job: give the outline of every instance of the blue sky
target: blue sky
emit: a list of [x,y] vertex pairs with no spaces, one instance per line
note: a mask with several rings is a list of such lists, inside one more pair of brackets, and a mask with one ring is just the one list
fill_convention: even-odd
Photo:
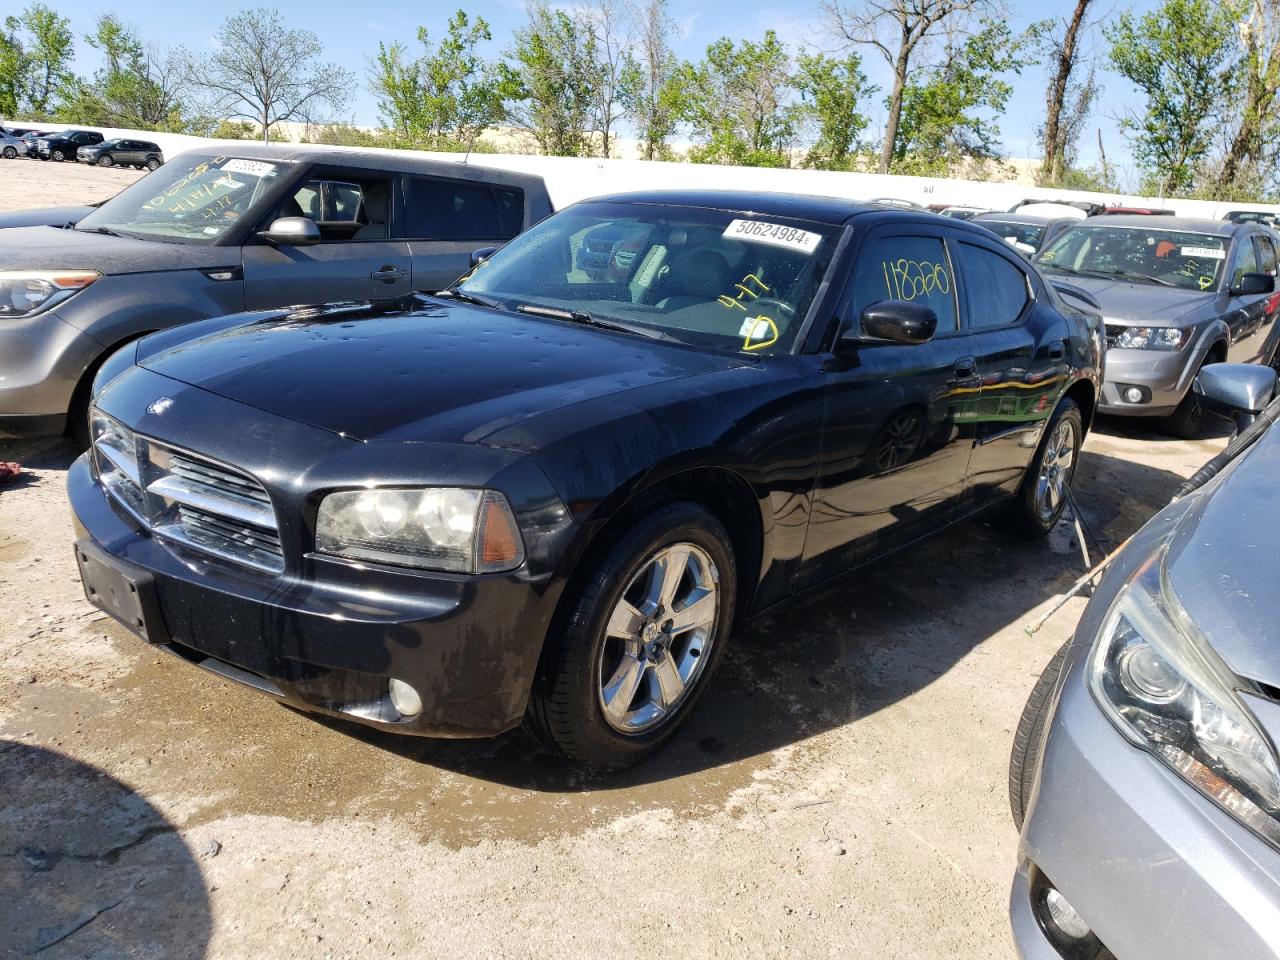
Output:
[[[388,2],[353,3],[348,0],[281,0],[273,4],[290,24],[313,29],[325,46],[327,58],[356,72],[361,81],[352,101],[353,120],[362,124],[377,122],[376,103],[364,88],[367,62],[379,43],[400,40],[416,48],[415,30],[420,23],[436,34],[459,5],[490,20],[495,38],[491,55],[505,47],[511,32],[525,21],[524,0],[497,0],[479,8],[457,0],[413,6]],[[680,33],[674,44],[678,56],[698,58],[710,42],[724,34],[758,39],[766,29],[774,28],[787,43],[822,48],[827,44],[815,14],[816,2],[785,5],[777,0],[714,0],[670,5]],[[102,13],[114,12],[136,29],[146,42],[164,46],[183,44],[197,50],[212,43],[210,37],[223,18],[256,3],[207,2],[194,9],[153,20],[140,14],[136,5],[95,0],[45,0],[71,21],[79,39]],[[1007,156],[1036,156],[1035,131],[1042,117],[1046,76],[1043,64],[1011,79],[1015,88],[1006,116],[999,123]],[[1125,80],[1103,74],[1103,91],[1082,145],[1081,156],[1086,165],[1097,161],[1097,129],[1101,129],[1109,161],[1123,165],[1129,162],[1127,148],[1117,129],[1117,118],[1135,102]],[[1036,19],[1070,12],[1070,0],[1009,0],[1015,27],[1022,28]],[[1128,8],[1143,10],[1156,6],[1155,0],[1098,0],[1096,17]],[[865,69],[882,88],[888,88],[888,68],[873,50],[863,49]],[[96,52],[78,39],[77,69],[88,74],[98,65]],[[883,123],[882,94],[872,105],[873,127]],[[1090,45],[1101,66],[1102,39],[1095,30]],[[7,6],[15,9],[22,0],[8,0]]]

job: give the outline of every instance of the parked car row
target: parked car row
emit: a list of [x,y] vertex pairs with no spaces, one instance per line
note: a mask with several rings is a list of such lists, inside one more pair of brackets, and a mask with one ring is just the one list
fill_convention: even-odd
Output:
[[95,131],[68,129],[57,132],[51,132],[20,128],[5,128],[0,136],[0,155],[7,159],[19,158],[88,163],[106,167],[115,166],[130,167],[154,171],[164,163],[163,151],[155,142],[126,138],[105,139],[102,134]]
[[[1191,428],[1216,411],[1238,413],[1244,433],[1183,498],[1153,520],[1112,563],[1075,635],[1032,692],[1010,759],[1011,808],[1024,833],[1009,910],[1023,956],[1053,958],[1264,956],[1280,914],[1280,683],[1266,639],[1268,501],[1274,466],[1277,241],[1266,225],[1127,214],[1076,218],[1030,260],[977,222],[904,205],[751,193],[667,190],[599,197],[555,213],[539,177],[383,154],[249,147],[182,155],[67,227],[0,230],[0,429],[16,436],[75,430],[88,448],[67,475],[79,568],[87,598],[151,646],[298,708],[399,734],[479,738],[526,724],[550,749],[593,771],[639,762],[677,733],[707,687],[733,633],[796,597],[978,513],[997,513],[1022,536],[1045,537],[1064,513],[1084,440],[1097,412],[1142,412]],[[1246,598],[1239,623],[1231,622],[1223,591]]]

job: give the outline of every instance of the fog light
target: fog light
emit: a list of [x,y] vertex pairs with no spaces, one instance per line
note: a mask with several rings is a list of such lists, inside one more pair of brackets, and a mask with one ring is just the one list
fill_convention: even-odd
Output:
[[389,695],[393,706],[403,718],[411,718],[418,715],[422,709],[422,700],[417,691],[409,684],[393,677],[389,682]]
[[1091,930],[1074,908],[1056,888],[1049,887],[1044,894],[1044,902],[1048,917],[1056,928],[1065,936],[1077,940],[1083,939],[1091,935]]
[[1140,403],[1143,399],[1143,393],[1138,387],[1129,387],[1124,392],[1124,399],[1130,403]]

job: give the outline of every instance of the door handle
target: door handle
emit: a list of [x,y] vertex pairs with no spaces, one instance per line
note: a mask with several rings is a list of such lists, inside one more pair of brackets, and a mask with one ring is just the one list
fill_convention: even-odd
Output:
[[391,284],[398,280],[408,276],[407,272],[392,265],[386,265],[379,269],[371,272],[370,277],[376,280],[381,280],[386,283]]
[[1048,355],[1051,360],[1061,360],[1065,359],[1066,353],[1066,345],[1064,340],[1058,340],[1051,343],[1048,348]]
[[956,360],[954,366],[954,371],[957,378],[962,379],[969,379],[975,377],[977,373],[977,367],[976,358],[972,357],[963,357]]

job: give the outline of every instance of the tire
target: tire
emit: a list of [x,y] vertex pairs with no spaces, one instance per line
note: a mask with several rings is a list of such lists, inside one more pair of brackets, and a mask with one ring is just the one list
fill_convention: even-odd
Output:
[[[736,603],[737,568],[728,532],[710,512],[696,503],[655,501],[633,511],[634,523],[615,534],[583,562],[592,565],[569,586],[543,652],[530,697],[526,725],[541,740],[578,765],[601,772],[627,767],[653,753],[678,730],[707,686],[723,654],[731,630]],[[674,615],[692,607],[691,597],[704,601],[697,614],[711,619],[694,630],[664,632]],[[661,594],[669,605],[654,612],[651,601],[657,599],[667,562],[681,563],[682,575],[675,590]],[[664,690],[680,690],[663,705]],[[607,705],[611,686],[615,691],[612,709]],[[671,672],[687,681],[676,686]],[[609,629],[611,621],[628,629]]]
[[106,167],[112,167],[114,164],[114,160],[112,156],[108,154],[104,154],[98,158],[97,163],[99,166]]
[[65,162],[67,158],[63,152],[55,150],[56,151],[51,151],[50,158],[56,162]]
[[151,159],[147,160],[145,166],[148,171],[154,172],[161,165],[160,161],[152,157]]
[[16,159],[17,155],[17,152],[15,148],[11,146],[6,146],[3,150],[3,155],[5,159]]
[[1021,830],[1031,798],[1043,743],[1044,729],[1048,716],[1051,696],[1063,668],[1067,651],[1071,641],[1067,641],[1055,654],[1040,674],[1024,707],[1015,732],[1009,766],[1008,789],[1012,817],[1017,828]]
[[[1011,505],[1011,518],[1017,531],[1028,539],[1042,539],[1055,527],[1066,506],[1066,495],[1058,481],[1064,471],[1060,462],[1063,448],[1059,442],[1060,430],[1071,429],[1071,459],[1065,470],[1064,486],[1069,486],[1074,476],[1084,436],[1083,419],[1078,405],[1071,398],[1064,398],[1059,404],[1047,427],[1035,456],[1028,467],[1021,486]],[[1046,488],[1041,486],[1042,480],[1060,491],[1056,497],[1046,497]]]
[[[1197,439],[1203,434],[1206,416],[1202,401],[1193,388],[1188,388],[1187,392],[1178,406],[1172,413],[1160,419],[1159,426],[1162,431],[1178,439],[1189,440]],[[1202,367],[1213,360],[1206,360]]]

